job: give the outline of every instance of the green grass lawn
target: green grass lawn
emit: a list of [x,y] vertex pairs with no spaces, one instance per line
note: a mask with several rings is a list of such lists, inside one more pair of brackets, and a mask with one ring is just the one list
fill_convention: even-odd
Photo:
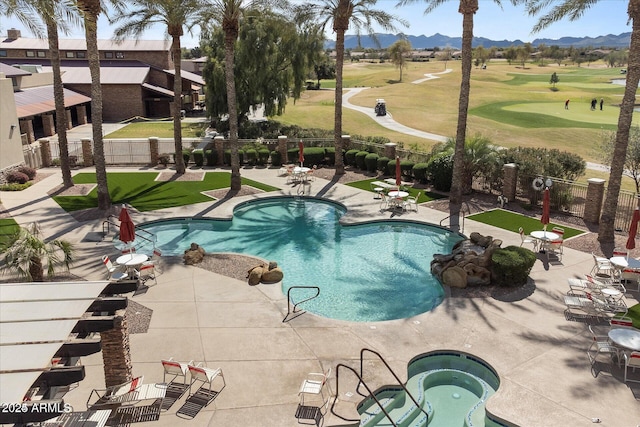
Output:
[[[105,138],[147,138],[153,136],[160,138],[173,138],[173,121],[145,121],[132,123],[120,129],[105,136]],[[183,137],[188,138],[200,137],[204,135],[204,131],[207,127],[209,123],[204,123],[182,122],[181,124]]]
[[640,304],[636,304],[628,308],[628,310],[627,317],[631,318],[633,322],[633,326],[636,328],[640,329]]
[[[535,230],[542,230],[542,225],[539,218],[530,217],[501,209],[496,209],[484,212],[467,216],[466,218],[500,228],[518,233],[519,228],[522,227],[526,235]],[[551,230],[555,226],[561,227],[565,230],[564,237],[565,239],[585,233],[583,231],[558,224],[551,223],[547,226],[547,230]]]
[[[109,173],[107,179],[112,204],[121,204],[126,203],[131,205],[141,212],[211,201],[210,197],[205,196],[200,192],[230,187],[230,172],[207,172],[203,181],[179,181],[159,182],[154,180],[158,176],[158,172],[147,172],[145,173]],[[73,211],[97,207],[97,188],[95,188],[86,196],[55,196],[54,200],[66,211]],[[85,184],[96,183],[95,173],[80,173],[73,178],[75,184]],[[249,185],[267,192],[279,189],[246,178],[242,178],[242,185]]]
[[0,219],[0,251],[4,251],[6,247],[7,248],[13,244],[14,240],[15,233],[19,230],[19,226],[13,218],[6,218],[4,219]]
[[[421,192],[420,196],[418,199],[418,203],[422,203],[437,199],[443,198],[448,196],[430,192],[427,192],[423,189],[419,189],[408,187],[406,189],[410,196],[416,197]],[[372,192],[373,194],[370,183],[374,181],[378,181],[378,178],[374,178],[370,179],[364,180],[348,183],[346,185],[356,188]]]

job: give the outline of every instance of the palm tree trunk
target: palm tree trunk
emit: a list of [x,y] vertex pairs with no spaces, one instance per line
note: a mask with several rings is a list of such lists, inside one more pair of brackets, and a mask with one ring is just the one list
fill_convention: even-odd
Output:
[[227,97],[229,128],[229,138],[231,153],[231,178],[230,189],[233,191],[239,191],[241,188],[241,183],[240,168],[238,150],[238,117],[236,103],[236,93],[234,69],[234,45],[237,38],[237,32],[225,32],[225,76]]
[[473,16],[478,8],[478,0],[460,0],[460,5],[459,12],[463,14],[462,53],[461,64],[462,70],[461,85],[460,90],[457,128],[453,162],[453,173],[452,184],[450,192],[450,202],[449,207],[450,219],[450,228],[454,231],[458,231],[460,227],[459,220],[459,216],[462,204],[462,194],[464,175],[464,149],[466,134],[467,119],[470,91],[470,79],[472,64]]
[[61,77],[60,58],[57,24],[55,20],[47,18],[46,20],[47,34],[53,72],[53,81],[54,99],[56,115],[56,132],[58,136],[59,156],[64,188],[68,188],[73,186],[69,161],[67,134],[67,119],[64,102],[64,94],[63,85]]
[[84,7],[85,35],[87,46],[87,54],[91,78],[91,110],[92,130],[94,150],[94,159],[96,172],[98,207],[101,210],[108,210],[111,206],[111,201],[108,188],[102,129],[103,118],[102,117],[103,112],[102,91],[100,79],[100,67],[99,52],[97,42],[97,18],[100,11],[100,0],[88,0],[81,3]]
[[598,238],[605,256],[611,256],[614,246],[614,225],[623,170],[626,157],[630,131],[635,103],[636,93],[640,79],[640,0],[629,0],[628,14],[633,23],[629,55],[629,59],[625,90],[620,109],[614,151],[611,163],[610,177],[599,225]]
[[334,134],[335,156],[335,175],[341,175],[345,174],[343,156],[342,127],[342,103],[343,81],[344,47],[344,38],[345,30],[340,29],[336,31],[336,76],[335,99],[334,122]]
[[172,35],[172,47],[171,47],[174,65],[175,74],[174,75],[174,94],[173,117],[174,133],[175,155],[176,173],[181,175],[185,173],[185,165],[182,153],[183,148],[182,143],[181,118],[182,96],[181,60],[181,47],[180,36]]
[[42,260],[38,257],[35,256],[30,258],[29,267],[29,271],[32,281],[37,282],[44,282],[44,272],[42,262]]

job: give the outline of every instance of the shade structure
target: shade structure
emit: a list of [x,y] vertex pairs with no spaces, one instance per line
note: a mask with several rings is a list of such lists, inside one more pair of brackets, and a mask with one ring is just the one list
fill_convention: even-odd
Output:
[[302,141],[300,141],[299,144],[299,158],[300,166],[303,167],[304,159],[304,146]]
[[637,207],[634,211],[631,224],[630,226],[628,238],[626,244],[626,249],[630,250],[635,248],[635,239],[638,229],[638,223],[640,220],[640,211]]
[[546,228],[550,221],[549,219],[550,203],[550,197],[549,188],[545,188],[543,196],[543,200],[542,213],[541,222],[543,225],[543,229],[546,230]]
[[399,188],[402,182],[401,179],[401,169],[399,156],[396,156],[396,163],[395,174],[396,184]]
[[126,244],[134,241],[135,237],[135,226],[130,216],[126,207],[123,207],[120,212],[119,216],[120,224],[119,236],[119,240]]

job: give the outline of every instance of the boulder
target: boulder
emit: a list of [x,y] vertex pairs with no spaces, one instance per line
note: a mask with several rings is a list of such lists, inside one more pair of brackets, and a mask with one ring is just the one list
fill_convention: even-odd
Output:
[[275,267],[275,268],[263,272],[261,282],[267,284],[275,283],[280,282],[283,278],[283,272],[279,267]]
[[186,265],[193,265],[201,262],[204,258],[205,254],[205,250],[196,243],[191,243],[190,248],[184,252],[183,260]]
[[252,286],[258,285],[261,282],[263,275],[265,269],[263,265],[259,265],[249,270],[247,276],[249,285]]
[[462,288],[466,288],[467,284],[467,273],[461,268],[457,266],[454,266],[447,269],[442,272],[442,283],[448,286]]

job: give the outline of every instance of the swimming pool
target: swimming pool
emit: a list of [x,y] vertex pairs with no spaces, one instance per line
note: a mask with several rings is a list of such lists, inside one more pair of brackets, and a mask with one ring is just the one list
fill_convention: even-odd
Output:
[[[407,221],[384,221],[344,226],[338,221],[346,212],[344,206],[326,200],[308,197],[271,197],[239,204],[235,209],[232,220],[194,219],[179,219],[148,223],[138,227],[157,235],[157,245],[165,255],[181,255],[193,241],[209,252],[231,252],[247,254],[277,262],[284,272],[283,293],[293,286],[317,286],[321,289],[319,297],[304,303],[303,309],[328,318],[356,321],[373,321],[405,318],[431,310],[442,302],[444,292],[442,286],[429,272],[433,253],[448,253],[461,236],[439,227]],[[315,292],[305,289],[293,289],[291,296],[293,300],[299,301]]]
[[[416,407],[412,400],[406,397],[404,390],[396,384],[382,387],[374,394],[397,425],[405,427],[426,425],[427,417],[429,427],[459,426],[463,427],[493,427],[506,426],[486,412],[485,407],[486,402],[497,390],[500,384],[498,376],[494,369],[484,361],[467,353],[448,350],[440,350],[416,356],[408,365],[408,380],[405,386],[427,415]],[[361,415],[361,426],[370,427],[387,426],[391,424],[375,401],[369,396],[358,405],[358,411]]]

